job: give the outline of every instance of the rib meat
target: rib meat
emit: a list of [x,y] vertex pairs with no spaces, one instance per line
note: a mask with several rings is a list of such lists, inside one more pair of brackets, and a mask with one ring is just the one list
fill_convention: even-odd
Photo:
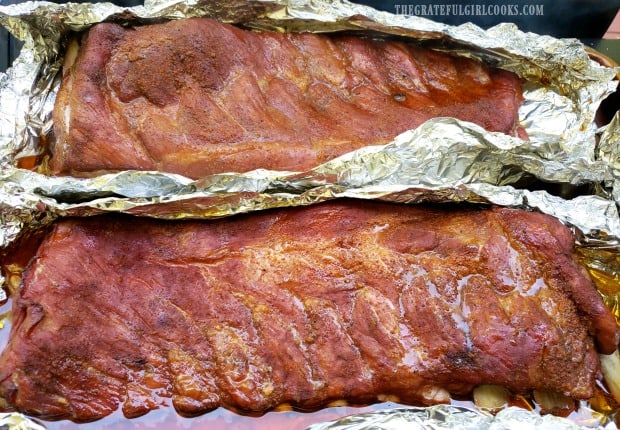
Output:
[[599,364],[596,350],[610,352],[618,343],[617,325],[582,268],[573,260],[571,232],[548,215],[498,208],[453,210],[366,202],[337,201],[309,207],[273,210],[214,221],[175,222],[107,216],[58,221],[40,247],[24,274],[22,287],[14,302],[14,321],[9,343],[0,359],[0,396],[13,407],[30,414],[88,420],[103,417],[121,406],[126,416],[136,416],[158,407],[168,397],[180,413],[193,414],[221,406],[259,412],[287,403],[303,408],[317,408],[334,398],[367,403],[382,395],[395,395],[410,403],[432,403],[446,399],[435,394],[445,391],[464,394],[479,384],[498,384],[520,393],[533,389],[560,392],[581,400],[592,395]]
[[433,117],[448,116],[476,123],[492,131],[524,135],[518,124],[518,110],[523,98],[519,79],[515,74],[399,41],[385,41],[340,34],[280,33],[249,31],[202,17],[131,28],[109,23],[95,25],[84,38],[76,60],[67,70],[57,97],[53,116],[56,140],[52,148],[51,173],[84,176],[109,171],[132,169],[167,171],[197,178],[210,174],[232,171],[242,172],[260,168],[297,171],[307,169],[363,146],[388,143],[397,135]]

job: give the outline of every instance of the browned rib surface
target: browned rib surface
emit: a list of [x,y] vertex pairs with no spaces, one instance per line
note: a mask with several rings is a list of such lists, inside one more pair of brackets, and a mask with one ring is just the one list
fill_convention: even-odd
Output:
[[82,175],[125,169],[159,170],[183,174],[195,178],[214,173],[233,171],[241,172],[261,168],[280,170],[306,170],[342,154],[367,145],[381,144],[433,117],[448,116],[474,122],[490,130],[513,134],[519,132],[517,113],[522,97],[519,79],[512,73],[483,66],[477,62],[394,41],[389,42],[342,35],[261,33],[244,30],[208,19],[187,19],[128,29],[107,23],[94,26],[84,39],[77,61],[66,75],[57,97],[54,114],[56,140],[50,165],[52,173]]
[[404,402],[427,403],[431,386],[463,394],[479,384],[498,384],[520,393],[533,389],[561,392],[578,399],[591,396],[599,365],[594,343],[609,353],[618,343],[616,322],[573,257],[571,232],[549,216],[509,209],[451,210],[376,203],[342,201],[301,208],[277,210],[210,222],[172,222],[107,216],[61,221],[54,227],[25,273],[21,293],[14,301],[14,323],[9,344],[0,359],[0,395],[17,409],[33,414],[82,420],[105,416],[120,407],[130,417],[157,407],[162,398],[171,398],[178,411],[192,414],[222,406],[262,412],[285,402],[304,408],[318,408],[329,400],[372,401],[379,395],[398,395]]

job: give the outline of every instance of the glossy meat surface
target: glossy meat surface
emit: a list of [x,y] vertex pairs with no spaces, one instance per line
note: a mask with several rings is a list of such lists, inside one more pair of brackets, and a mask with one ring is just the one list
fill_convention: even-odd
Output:
[[170,401],[180,413],[193,414],[221,406],[260,412],[285,403],[312,410],[336,398],[365,403],[390,394],[412,404],[446,401],[446,392],[465,394],[478,384],[498,384],[520,393],[534,388],[584,398],[591,396],[599,365],[595,345],[609,353],[618,343],[617,325],[582,269],[573,261],[571,232],[551,217],[512,209],[453,210],[364,202],[340,201],[302,208],[275,210],[208,222],[172,222],[107,216],[63,220],[55,225],[24,274],[22,290],[14,302],[14,321],[9,344],[0,358],[0,396],[16,409],[37,415],[92,419],[108,415],[120,406],[128,417],[139,415]]
[[126,29],[110,22],[94,26],[83,40],[77,59],[66,73],[54,109],[55,142],[49,166],[52,174],[92,175],[100,172],[130,169],[167,171],[195,178],[228,171],[244,172],[259,168],[296,171],[305,170],[362,146],[389,143],[395,136],[433,117],[448,116],[474,122],[492,131],[523,135],[516,113],[523,100],[519,78],[510,72],[489,68],[477,62],[394,41],[387,42],[346,35],[261,33],[245,30],[204,18],[180,20]]

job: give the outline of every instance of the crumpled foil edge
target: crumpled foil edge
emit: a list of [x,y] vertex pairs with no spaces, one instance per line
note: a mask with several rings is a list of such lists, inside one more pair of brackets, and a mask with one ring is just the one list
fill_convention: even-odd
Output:
[[[620,234],[620,120],[618,114],[608,126],[598,127],[593,120],[601,101],[618,87],[614,78],[620,69],[602,67],[589,59],[580,42],[521,32],[513,24],[501,24],[486,31],[469,23],[455,28],[417,17],[394,15],[344,1],[298,0],[228,2],[224,8],[219,2],[155,0],[133,8],[123,8],[109,4],[58,4],[43,2],[29,2],[0,8],[0,23],[25,43],[20,56],[6,74],[0,74],[0,195],[0,248],[8,245],[25,229],[45,225],[60,216],[88,216],[111,211],[172,219],[183,218],[213,218],[274,207],[311,204],[333,198],[348,197],[411,203],[428,202],[469,202],[528,208],[551,214],[575,228],[583,246],[598,246],[618,251]],[[512,71],[525,79],[525,102],[520,111],[521,122],[530,137],[530,142],[487,132],[474,125],[447,118],[434,119],[380,147],[367,147],[305,172],[281,172],[259,171],[216,175],[195,181],[162,172],[124,172],[86,179],[50,177],[15,167],[15,159],[39,154],[41,139],[52,132],[51,112],[57,87],[64,40],[68,31],[80,31],[107,18],[126,22],[184,18],[192,16],[207,16],[257,29],[281,31],[364,31],[373,34],[411,38],[430,47],[481,60]],[[573,186],[592,185],[597,187],[595,194],[567,197],[518,185],[525,175],[544,181]],[[440,409],[424,409],[423,414]]]
[[90,178],[50,177],[22,169],[9,169],[0,178],[0,202],[4,215],[13,215],[15,228],[6,228],[0,231],[0,239],[9,242],[19,233],[19,219],[26,217],[29,222],[35,221],[29,214],[47,214],[39,219],[50,220],[55,216],[84,216],[112,212],[119,212],[170,219],[193,218],[214,218],[261,209],[315,203],[329,199],[344,197],[413,203],[426,202],[471,202],[537,209],[578,228],[591,243],[606,242],[606,246],[618,246],[620,235],[620,219],[616,202],[603,196],[592,195],[578,196],[568,199],[543,191],[515,187],[515,177],[544,171],[544,179],[577,186],[590,183],[618,183],[616,165],[604,159],[590,160],[581,158],[559,157],[549,161],[537,146],[523,145],[521,140],[501,133],[489,133],[477,125],[450,118],[436,118],[398,136],[388,145],[366,147],[337,158],[306,172],[284,172],[261,170],[244,173],[218,174],[194,181],[179,175],[156,172],[127,171]]
[[[167,218],[210,218],[272,207],[305,204],[343,196],[413,202],[428,201],[464,201],[493,203],[534,209],[549,213],[583,232],[589,243],[618,242],[618,161],[616,131],[608,134],[602,157],[595,143],[599,130],[592,120],[601,101],[616,89],[618,82],[612,79],[620,70],[601,66],[589,59],[581,42],[521,32],[513,24],[503,24],[484,30],[470,23],[454,27],[417,17],[397,15],[343,1],[234,1],[223,4],[201,1],[152,0],[131,9],[108,4],[61,4],[30,2],[0,8],[0,23],[25,42],[22,54],[6,76],[0,76],[0,96],[7,102],[0,118],[0,216],[7,227],[0,235],[0,247],[11,243],[25,225],[32,226],[63,215],[85,215],[114,211]],[[456,134],[449,145],[463,149],[457,164],[450,164],[450,153],[442,153],[442,169],[411,170],[411,162],[398,164],[408,169],[388,175],[380,162],[347,165],[347,156],[342,164],[331,162],[310,172],[257,172],[246,174],[217,175],[189,184],[187,179],[159,172],[124,172],[84,181],[39,176],[14,166],[16,158],[39,153],[41,136],[48,136],[52,130],[51,114],[67,31],[80,31],[99,21],[111,19],[125,22],[183,18],[192,16],[207,16],[257,29],[281,31],[318,31],[360,30],[390,36],[407,37],[435,48],[474,58],[513,71],[527,80],[520,118],[531,139],[505,145],[504,152],[524,149],[520,157],[513,157],[511,165],[503,159],[499,170],[485,159],[489,151],[470,145],[472,133],[484,141],[500,141],[504,138],[457,121],[449,127],[432,121],[413,131],[419,138],[421,129],[440,134],[442,128]],[[544,191],[531,192],[517,184],[527,174],[551,183],[579,184],[605,184],[597,194],[576,200],[559,198]],[[416,143],[424,140],[438,144],[442,139],[429,135],[410,141],[408,150],[399,155],[416,159],[429,156],[434,149]],[[374,154],[374,159],[391,159],[395,154]],[[476,174],[457,168],[465,162]],[[351,158],[364,158],[365,148]],[[458,137],[467,143],[459,146]],[[512,172],[510,165],[521,166]],[[150,190],[141,194],[134,189]],[[72,195],[75,203],[66,203]],[[56,186],[60,179],[66,186]]]
[[[352,415],[334,421],[319,423],[310,426],[305,430],[429,430],[448,429],[471,430],[508,430],[512,429],[527,430],[581,430],[585,428],[568,419],[550,415],[543,415],[517,407],[508,407],[494,415],[461,407],[449,405],[438,405],[424,408],[406,407]],[[617,429],[614,423],[608,425],[594,427],[598,430],[608,430]]]

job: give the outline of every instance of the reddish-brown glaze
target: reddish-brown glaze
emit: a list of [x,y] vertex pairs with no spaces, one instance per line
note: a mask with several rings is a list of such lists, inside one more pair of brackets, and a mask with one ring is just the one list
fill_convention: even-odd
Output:
[[273,33],[248,31],[205,18],[177,20],[162,24],[130,28],[108,23],[96,25],[85,36],[77,59],[64,78],[54,109],[55,141],[50,166],[53,174],[87,175],[103,171],[131,169],[168,171],[196,178],[209,174],[232,171],[241,172],[261,168],[298,171],[308,169],[342,154],[367,145],[385,144],[402,132],[413,128],[432,117],[449,116],[476,123],[490,130],[513,134],[520,132],[517,111],[523,100],[519,79],[513,73],[487,67],[473,60],[455,57],[402,42],[375,40],[343,35]]
[[99,418],[120,408],[130,418],[152,410],[169,398],[180,413],[194,414],[222,406],[250,411],[265,411],[285,402],[308,410],[338,398],[358,403],[372,401],[381,395],[394,395],[409,403],[433,403],[428,394],[438,387],[460,395],[480,384],[499,384],[519,393],[533,389],[560,392],[578,399],[591,397],[599,366],[594,338],[602,351],[612,351],[619,341],[615,320],[573,258],[571,232],[550,216],[509,209],[448,209],[341,200],[303,208],[273,210],[214,221],[173,222],[110,216],[63,220],[57,223],[24,273],[23,287],[14,301],[14,321],[8,345],[0,358],[0,396],[16,409],[31,414],[85,420]]

